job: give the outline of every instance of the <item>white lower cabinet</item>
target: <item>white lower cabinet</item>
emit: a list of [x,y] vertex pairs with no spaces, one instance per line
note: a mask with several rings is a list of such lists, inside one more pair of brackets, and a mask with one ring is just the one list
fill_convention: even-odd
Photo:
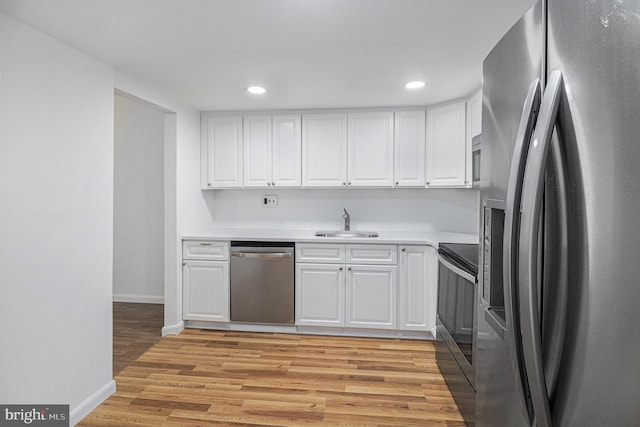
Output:
[[344,291],[344,266],[329,264],[303,264],[299,263],[296,265],[295,310],[296,324],[300,325],[321,326],[344,326],[345,318]]
[[[297,243],[296,248],[295,293],[295,324],[304,326],[433,332],[435,330],[438,264],[436,249],[430,246],[412,245]],[[197,321],[230,322],[230,288],[229,241],[183,241],[183,319]]]
[[[323,326],[382,329],[397,329],[397,266],[388,264],[395,261],[396,245],[297,244],[296,251],[298,261],[314,258],[314,263],[300,262],[296,263],[296,324],[304,326]],[[347,259],[354,258],[358,253],[371,255],[388,254],[391,248],[394,254],[393,258],[380,256],[379,265],[369,265],[353,264],[334,261],[346,259],[343,254],[348,254]],[[326,254],[339,254],[330,257]]]
[[204,241],[183,241],[183,320],[193,320],[223,322],[228,322],[230,318],[229,313],[230,299],[229,295],[230,283],[229,254],[229,242]]
[[438,264],[436,250],[430,246],[399,246],[400,322],[399,329],[408,330],[431,331],[435,330],[436,317]]
[[229,321],[229,262],[185,260],[183,267],[183,319],[190,320]]
[[378,266],[348,265],[346,279],[346,326],[360,328],[396,329],[397,266]]

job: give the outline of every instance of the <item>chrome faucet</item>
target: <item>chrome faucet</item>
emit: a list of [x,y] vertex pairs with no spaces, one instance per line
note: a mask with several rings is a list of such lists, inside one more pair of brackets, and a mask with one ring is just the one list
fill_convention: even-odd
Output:
[[342,217],[344,220],[344,231],[350,231],[350,214],[346,211],[348,210],[344,209],[344,213],[342,216]]

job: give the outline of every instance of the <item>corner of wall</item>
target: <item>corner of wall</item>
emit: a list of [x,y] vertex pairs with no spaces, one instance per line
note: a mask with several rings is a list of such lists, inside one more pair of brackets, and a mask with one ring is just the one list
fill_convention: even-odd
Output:
[[73,409],[70,413],[69,425],[73,426],[80,422],[85,417],[105,401],[113,394],[116,392],[116,381],[111,380],[103,386]]

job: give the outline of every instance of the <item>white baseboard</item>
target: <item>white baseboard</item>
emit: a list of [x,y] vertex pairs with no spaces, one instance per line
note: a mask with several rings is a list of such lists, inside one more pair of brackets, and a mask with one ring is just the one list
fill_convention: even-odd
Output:
[[70,425],[74,426],[106,400],[116,391],[116,381],[111,380],[82,402],[70,412]]
[[185,328],[185,324],[183,320],[177,324],[165,326],[162,329],[162,335],[163,337],[169,335],[177,335],[181,333]]
[[113,294],[113,302],[141,303],[156,304],[164,304],[164,296],[135,295],[125,294]]
[[336,336],[366,337],[381,338],[393,338],[423,340],[435,340],[435,335],[434,331],[404,330],[366,329],[359,328],[339,327],[335,327],[283,325],[266,325],[246,323],[221,322],[201,321],[188,320],[183,326],[189,328],[231,331],[282,333],[291,333]]

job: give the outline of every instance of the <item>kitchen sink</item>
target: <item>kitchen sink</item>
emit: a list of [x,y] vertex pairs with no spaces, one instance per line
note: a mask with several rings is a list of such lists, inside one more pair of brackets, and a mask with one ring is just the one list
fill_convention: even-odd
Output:
[[315,233],[315,236],[320,237],[342,237],[347,238],[351,237],[360,238],[374,238],[380,235],[376,232],[351,231],[319,231]]

